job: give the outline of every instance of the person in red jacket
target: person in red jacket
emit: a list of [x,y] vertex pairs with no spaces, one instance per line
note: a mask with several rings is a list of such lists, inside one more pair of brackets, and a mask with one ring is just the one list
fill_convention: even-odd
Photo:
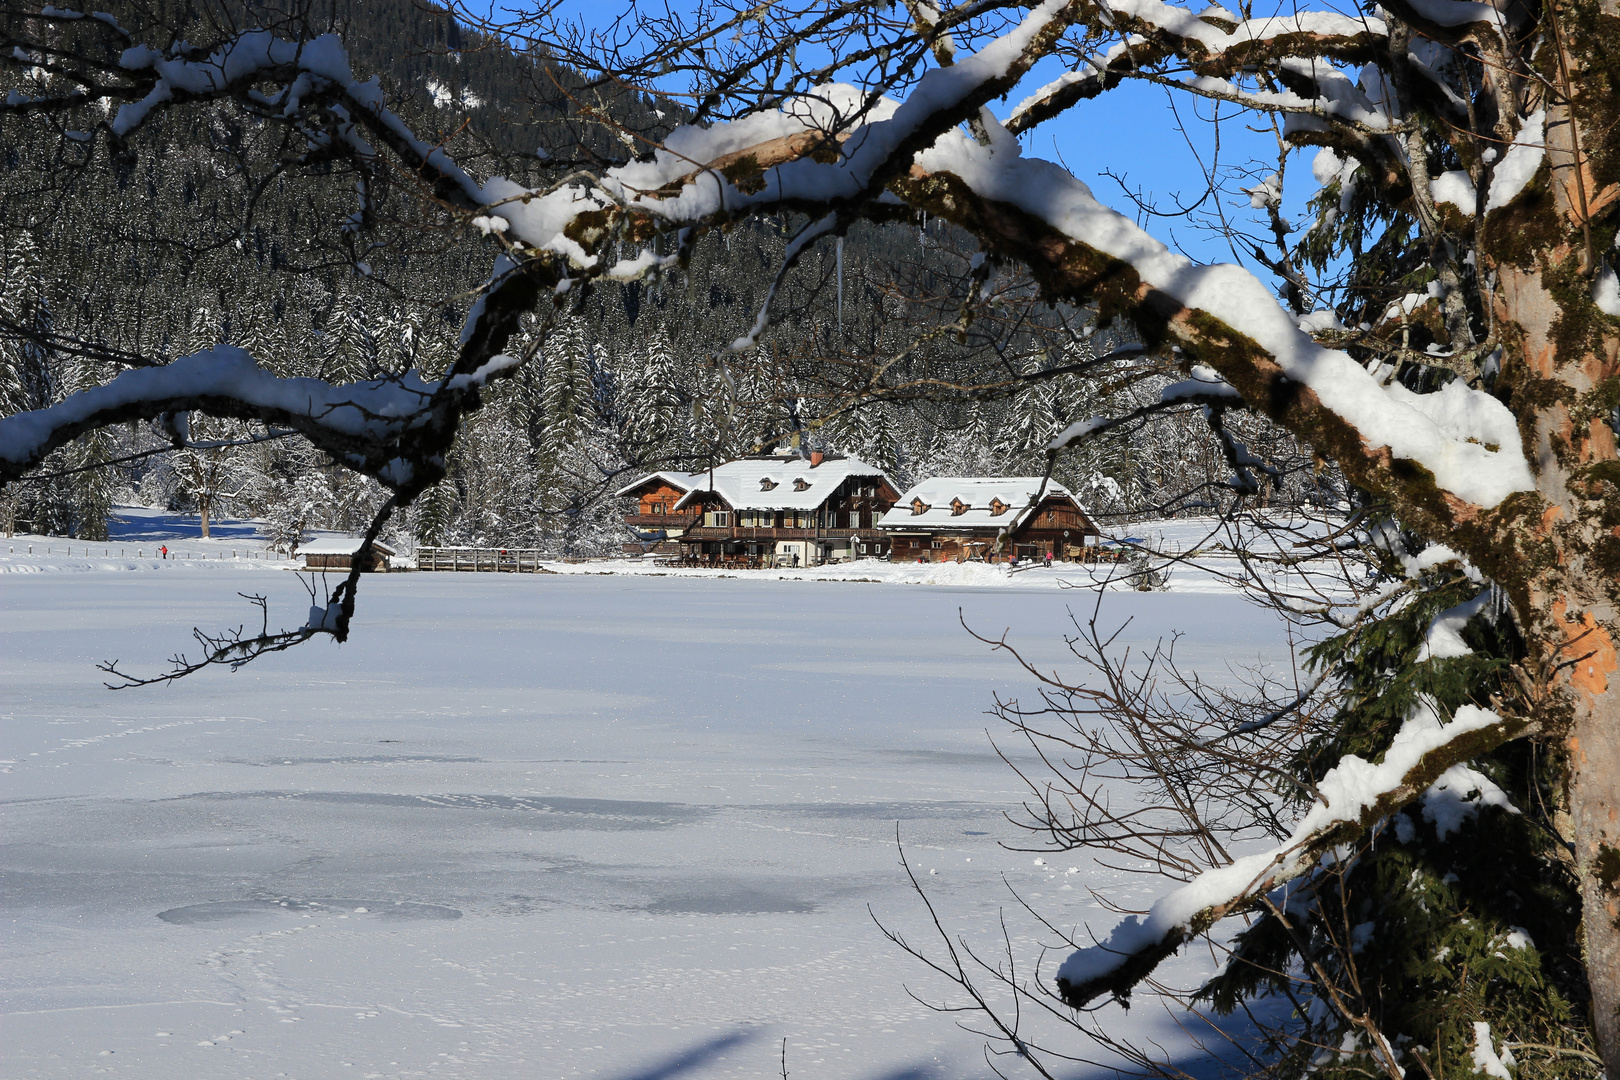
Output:
[[160,552],[163,559],[166,560],[168,553],[168,549],[166,545],[160,546]]

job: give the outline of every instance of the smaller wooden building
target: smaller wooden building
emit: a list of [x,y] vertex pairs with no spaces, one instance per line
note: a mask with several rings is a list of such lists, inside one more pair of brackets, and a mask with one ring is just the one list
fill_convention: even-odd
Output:
[[699,513],[696,509],[677,511],[675,507],[695,486],[694,474],[662,471],[646,475],[616,492],[619,497],[637,499],[636,512],[622,519],[634,538],[622,546],[626,554],[674,554],[680,551],[678,540],[687,529],[697,522]]
[[938,562],[990,558],[1051,558],[1062,561],[1084,558],[1088,538],[1100,538],[1100,532],[1076,500],[1063,486],[1035,477],[936,477],[912,487],[877,524],[892,540],[892,559],[899,562]]
[[[299,546],[299,553],[304,557],[304,569],[319,570],[349,571],[362,543],[360,538],[320,538]],[[388,572],[391,568],[390,560],[397,552],[380,542],[374,542],[367,566],[363,567],[363,572]]]

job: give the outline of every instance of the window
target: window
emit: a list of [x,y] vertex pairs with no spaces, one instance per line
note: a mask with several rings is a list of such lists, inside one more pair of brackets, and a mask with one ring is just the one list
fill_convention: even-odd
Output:
[[1007,512],[1011,508],[997,497],[992,499],[990,506],[991,516],[999,516]]
[[660,502],[650,503],[648,513],[652,515],[662,515],[666,513],[665,504]]
[[762,491],[769,491],[774,489],[779,486],[778,482],[774,481],[768,477],[763,477],[760,482],[760,487]]
[[914,516],[919,516],[926,513],[932,507],[923,501],[919,498],[914,498],[911,504],[911,511]]
[[953,516],[960,516],[971,508],[970,504],[963,503],[959,498],[953,498],[951,505],[951,511]]
[[794,489],[801,492],[807,490],[810,485],[809,482],[801,478],[795,478],[794,483]]
[[719,510],[704,513],[704,525],[711,527],[729,527],[730,521],[730,515],[729,511]]

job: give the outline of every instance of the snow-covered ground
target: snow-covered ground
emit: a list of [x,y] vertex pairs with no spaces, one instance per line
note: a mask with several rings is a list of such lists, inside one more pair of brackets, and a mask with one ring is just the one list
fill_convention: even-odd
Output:
[[[980,1041],[906,996],[946,997],[947,987],[884,940],[868,912],[926,946],[933,932],[896,862],[895,823],[948,927],[991,949],[1009,884],[1058,922],[1112,926],[1086,889],[1146,902],[1151,892],[1077,858],[1008,852],[1017,779],[987,744],[991,693],[1028,694],[1028,682],[959,626],[1009,635],[1044,666],[1061,665],[1068,608],[1090,595],[1036,589],[601,576],[405,574],[366,579],[355,637],[344,646],[321,643],[162,689],[104,691],[93,663],[116,656],[133,670],[156,670],[194,626],[235,625],[250,614],[238,591],[264,592],[291,621],[307,602],[297,574],[246,572],[274,562],[172,559],[123,573],[19,574],[0,577],[0,752],[5,928],[0,980],[0,1075],[165,1077],[602,1077],[610,1080],[779,1076],[784,1038],[790,1075],[828,1080],[917,1080],[985,1075]],[[1117,594],[1104,607],[1138,641],[1186,630],[1177,655],[1221,674],[1225,663],[1281,657],[1280,634],[1233,594]],[[1170,1020],[1143,1008],[1118,1017],[1140,1035],[1174,1036]],[[1013,924],[1022,963],[1036,957],[1026,918]],[[1179,973],[1192,976],[1208,957],[1188,956]]]
[[[287,570],[303,562],[270,550],[256,522],[226,520],[215,524],[211,539],[200,539],[196,520],[146,508],[119,506],[109,541],[89,543],[58,537],[23,535],[0,541],[0,573],[60,573],[141,570],[211,570],[201,564],[224,562],[239,570]],[[1038,563],[1013,567],[1005,563],[900,563],[871,559],[812,567],[750,570],[681,568],[661,565],[662,558],[645,557],[543,562],[545,568],[558,574],[697,578],[744,577],[755,580],[822,581],[1009,589],[1133,589],[1136,581],[1122,564]],[[1122,546],[1155,554],[1154,566],[1167,574],[1165,588],[1170,592],[1231,594],[1233,578],[1242,568],[1232,548],[1239,544],[1256,553],[1274,553],[1287,547],[1286,534],[1282,539],[1250,529],[1238,537],[1218,520],[1194,518],[1137,523],[1108,530]],[[1321,524],[1298,519],[1292,526],[1319,535]],[[1286,586],[1298,578],[1278,571],[1271,580]],[[405,569],[415,565],[407,554],[394,560]],[[169,548],[166,559],[158,554],[161,546]]]
[[[205,563],[230,563],[233,569],[284,569],[299,562],[270,550],[257,522],[226,519],[212,524],[210,539],[201,538],[196,516],[179,516],[144,507],[119,506],[109,524],[109,539],[97,543],[68,538],[24,534],[0,539],[0,573],[64,573],[155,569],[182,570],[216,569],[199,565]],[[167,546],[167,560],[159,551]]]
[[[854,581],[889,584],[1027,589],[1084,589],[1133,590],[1136,583],[1129,570],[1119,563],[1029,563],[1014,567],[1007,563],[909,563],[870,559],[805,568],[782,567],[756,570],[685,568],[660,565],[661,558],[646,557],[545,563],[546,568],[559,573],[709,578],[738,575],[756,579],[823,581]],[[1192,518],[1139,523],[1108,529],[1107,534],[1124,550],[1137,550],[1154,555],[1153,567],[1167,573],[1165,587],[1169,592],[1230,594],[1235,590],[1231,579],[1244,570],[1233,548],[1240,544],[1252,554],[1289,554],[1290,537],[1247,528],[1240,536],[1216,519]],[[1321,522],[1280,518],[1276,519],[1310,536],[1323,534]],[[1295,573],[1270,572],[1271,581],[1285,588],[1299,581]]]

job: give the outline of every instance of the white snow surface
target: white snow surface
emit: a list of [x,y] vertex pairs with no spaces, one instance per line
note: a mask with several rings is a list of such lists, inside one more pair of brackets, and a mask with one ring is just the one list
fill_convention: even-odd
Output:
[[1501,722],[1496,713],[1469,705],[1459,707],[1450,723],[1442,724],[1432,705],[1424,704],[1412,711],[1379,764],[1348,754],[1318,784],[1319,799],[1297,822],[1289,839],[1274,849],[1240,857],[1227,866],[1207,871],[1154,903],[1145,918],[1130,915],[1097,945],[1073,952],[1058,969],[1057,977],[1077,986],[1105,976],[1119,967],[1126,956],[1148,948],[1172,936],[1204,909],[1232,902],[1254,890],[1290,880],[1304,869],[1303,851],[1313,837],[1341,822],[1356,821],[1386,793],[1395,789],[1424,755],[1460,736]]
[[1495,1051],[1492,1031],[1488,1022],[1476,1021],[1473,1025],[1475,1042],[1472,1059],[1477,1070],[1497,1080],[1513,1080],[1507,1066],[1514,1063],[1511,1051],[1505,1051],[1501,1056]]
[[1486,806],[1497,806],[1515,814],[1520,813],[1504,790],[1482,773],[1466,765],[1457,765],[1447,770],[1425,792],[1422,799],[1422,817],[1435,825],[1438,839],[1443,841]]
[[[1193,364],[1190,371],[1190,378],[1166,386],[1160,393],[1160,401],[1169,402],[1195,397],[1213,397],[1241,399],[1241,394],[1213,369],[1201,364]],[[1307,322],[1319,322],[1316,317],[1325,313],[1316,312],[1299,320],[1303,329],[1314,329]],[[1326,314],[1335,324],[1337,320],[1329,310]]]
[[1476,206],[1476,193],[1469,174],[1462,170],[1451,170],[1442,173],[1430,181],[1432,197],[1437,204],[1449,203],[1454,206],[1466,216],[1472,216]]
[[[323,537],[300,544],[298,548],[298,555],[313,554],[355,554],[363,542],[361,538],[351,537]],[[393,550],[390,546],[379,542],[373,546],[386,554],[392,554]]]
[[[163,514],[125,510],[113,543],[147,544],[147,557],[108,575],[80,553],[4,557],[59,572],[0,576],[0,769],[6,828],[0,1072],[16,1079],[113,1071],[126,1079],[431,1076],[483,1080],[584,1077],[755,1078],[777,1074],[784,1037],[790,1073],[834,1080],[952,1080],[983,1075],[980,1041],[906,996],[946,990],[879,936],[866,909],[921,943],[932,931],[895,858],[895,823],[947,926],[998,947],[1003,877],[1057,920],[1109,922],[1087,887],[1143,904],[1151,887],[1069,855],[1067,871],[1000,848],[1019,786],[984,737],[990,694],[1028,690],[1016,667],[967,637],[956,620],[1011,638],[1043,667],[1063,666],[1070,596],[1042,590],[889,587],[855,583],[407,573],[365,579],[354,636],[150,691],[108,693],[93,662],[111,656],[150,671],[197,626],[234,625],[250,613],[237,592],[265,592],[276,615],[300,618],[307,575],[264,573],[249,559],[174,560],[174,551],[246,548],[252,528],[223,522],[217,540],[201,541]],[[1225,662],[1282,661],[1281,634],[1236,596],[1131,594],[1109,600],[1137,643],[1185,629],[1177,654],[1220,674]],[[1110,1018],[1134,1035],[1181,1046],[1172,1021],[1139,1012]],[[1172,974],[1188,983],[1207,975],[1207,960],[1189,956]],[[1033,957],[1038,942],[1015,926],[1015,947]],[[171,547],[169,562],[149,558],[154,541]]]
[[1483,611],[1491,598],[1491,592],[1487,590],[1470,600],[1442,612],[1433,620],[1416,657],[1417,663],[1436,658],[1455,658],[1465,656],[1472,652],[1461,636],[1461,632],[1468,622]]
[[1620,317],[1620,280],[1606,259],[1602,264],[1599,272],[1594,281],[1591,291],[1592,298],[1596,306],[1607,315]]
[[1545,156],[1544,145],[1545,110],[1538,110],[1525,118],[1513,144],[1493,171],[1487,195],[1486,212],[1507,206],[1533,179]]
[[1342,331],[1346,329],[1335,311],[1331,309],[1318,309],[1300,317],[1297,321],[1301,329],[1308,333],[1312,333],[1330,330]]

